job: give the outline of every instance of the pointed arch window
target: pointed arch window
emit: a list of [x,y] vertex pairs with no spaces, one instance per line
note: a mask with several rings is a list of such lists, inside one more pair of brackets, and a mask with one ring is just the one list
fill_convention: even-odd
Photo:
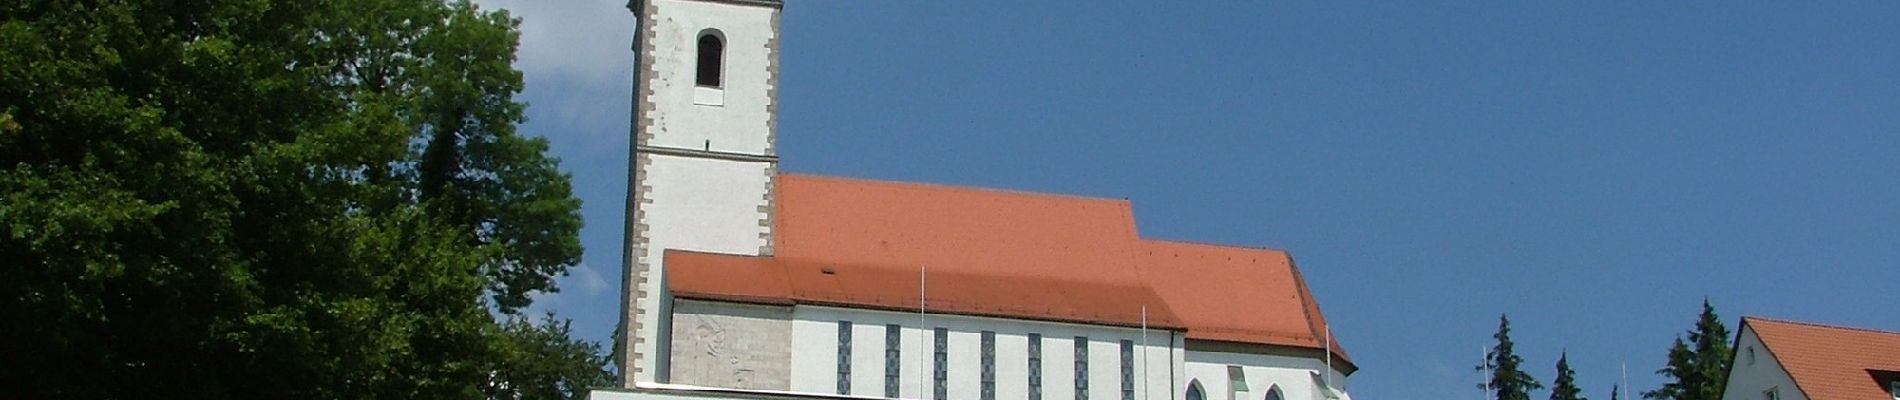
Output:
[[1197,378],[1189,383],[1186,393],[1186,400],[1206,400],[1205,392]]
[[716,30],[708,29],[700,33],[697,43],[696,85],[717,88],[722,87],[722,78],[724,39],[722,34]]
[[1284,400],[1284,396],[1280,387],[1275,384],[1268,389],[1264,399],[1267,400]]

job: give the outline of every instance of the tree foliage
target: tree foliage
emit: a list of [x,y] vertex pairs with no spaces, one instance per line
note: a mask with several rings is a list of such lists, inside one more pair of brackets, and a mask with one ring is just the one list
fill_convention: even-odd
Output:
[[489,398],[508,399],[545,399],[576,398],[587,389],[607,386],[613,383],[613,374],[599,367],[611,361],[598,344],[572,340],[571,323],[548,314],[537,322],[521,316],[510,316],[502,327],[508,340],[504,348],[503,364],[489,381]]
[[1570,367],[1567,360],[1567,352],[1561,354],[1556,366],[1556,376],[1553,380],[1551,390],[1550,400],[1587,400],[1581,395],[1582,390],[1577,385],[1575,381],[1575,373]]
[[513,66],[518,24],[505,13],[480,10],[466,1],[417,0],[209,1],[184,2],[35,0],[0,4],[0,134],[0,281],[0,316],[11,322],[0,328],[0,386],[21,398],[518,398],[573,395],[572,389],[601,382],[599,349],[570,338],[565,324],[520,322],[513,315],[580,258],[578,203],[544,140],[516,134],[525,106],[513,100],[523,83]]
[[1522,370],[1522,358],[1514,353],[1514,344],[1510,336],[1510,322],[1507,315],[1501,315],[1498,331],[1493,336],[1497,343],[1486,355],[1486,361],[1476,369],[1490,371],[1490,376],[1487,386],[1493,393],[1493,400],[1530,400],[1530,391],[1542,389],[1542,384]]
[[1725,388],[1732,351],[1728,330],[1711,305],[1705,298],[1702,311],[1694,327],[1688,332],[1686,341],[1681,337],[1676,338],[1669,351],[1667,365],[1656,372],[1667,379],[1663,387],[1643,393],[1643,397],[1650,399],[1669,400],[1721,400]]

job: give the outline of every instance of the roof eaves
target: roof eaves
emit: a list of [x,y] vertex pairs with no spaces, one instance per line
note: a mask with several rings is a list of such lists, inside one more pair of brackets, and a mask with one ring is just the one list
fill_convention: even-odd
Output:
[[[1319,352],[1324,350],[1319,348],[1293,344],[1273,343],[1267,343],[1256,341],[1233,339],[1190,336],[1185,338],[1190,340],[1203,342],[1224,343],[1242,346],[1262,346],[1314,351]],[[1334,354],[1340,358],[1335,359],[1347,368],[1344,372],[1348,375],[1355,373],[1360,369],[1354,362],[1342,355]]]
[[751,304],[783,306],[789,306],[797,304],[793,300],[767,296],[755,296],[709,293],[705,293],[685,291],[672,291],[673,297],[687,299],[721,301]]

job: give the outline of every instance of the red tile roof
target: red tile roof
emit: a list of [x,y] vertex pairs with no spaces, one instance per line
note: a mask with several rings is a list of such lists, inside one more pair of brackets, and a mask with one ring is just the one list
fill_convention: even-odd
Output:
[[[927,266],[927,307],[933,312],[1138,326],[1142,307],[1146,305],[1150,327],[1187,330],[1187,338],[1320,349],[1324,344],[1319,335],[1327,330],[1317,304],[1285,251],[1140,239],[1128,201],[962,187],[783,174],[777,179],[773,257],[757,257],[666,251],[667,281],[673,296],[780,304],[821,304],[908,310],[917,308],[918,268]],[[1333,349],[1343,362],[1344,352],[1334,340]]]
[[[915,313],[919,307],[919,271],[917,267],[842,264],[825,261],[721,254],[668,250],[665,255],[669,271],[669,286],[676,297],[772,304],[806,304],[871,308]],[[1149,328],[1182,330],[1187,327],[1167,308],[1167,304],[1146,286],[1028,277],[1004,279],[947,268],[943,271],[931,270],[925,280],[927,309],[933,313],[1032,319],[1053,321],[1137,327],[1143,324],[1141,309],[1147,306]]]
[[[1324,348],[1327,344],[1320,338],[1329,332],[1315,300],[1289,255],[1283,250],[1249,248],[1143,239],[1139,259],[1146,279],[1189,325],[1188,338],[1315,348]],[[1332,344],[1336,352],[1344,359],[1344,350],[1339,347],[1335,336]],[[1253,295],[1218,296],[1217,293]]]
[[1804,395],[1811,400],[1891,400],[1888,383],[1879,379],[1891,379],[1900,374],[1900,333],[1744,316],[1741,330],[1753,330],[1776,361],[1788,372]]

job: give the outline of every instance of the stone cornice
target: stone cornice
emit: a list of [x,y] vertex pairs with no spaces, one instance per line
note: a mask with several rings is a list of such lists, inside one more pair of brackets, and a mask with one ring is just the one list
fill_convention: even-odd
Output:
[[635,149],[635,153],[641,153],[685,157],[714,159],[749,162],[764,162],[775,163],[780,159],[774,155],[763,155],[680,148],[656,146],[638,145]]

